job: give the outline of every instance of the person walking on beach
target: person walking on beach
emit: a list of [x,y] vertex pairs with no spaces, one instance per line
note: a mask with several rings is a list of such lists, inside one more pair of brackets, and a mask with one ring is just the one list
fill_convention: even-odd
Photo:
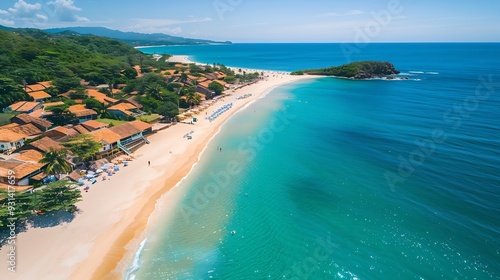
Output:
[[150,166],[150,161],[148,161],[148,166]]

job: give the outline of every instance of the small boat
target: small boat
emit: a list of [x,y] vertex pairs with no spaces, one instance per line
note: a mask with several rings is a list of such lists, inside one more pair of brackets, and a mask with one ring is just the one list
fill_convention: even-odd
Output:
[[232,233],[231,234],[234,236],[236,233],[236,231],[234,230],[230,232]]

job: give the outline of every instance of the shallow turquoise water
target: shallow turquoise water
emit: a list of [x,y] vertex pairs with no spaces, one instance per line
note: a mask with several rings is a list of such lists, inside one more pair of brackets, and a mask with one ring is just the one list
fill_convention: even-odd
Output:
[[[209,145],[199,164],[182,184],[187,193],[168,226],[160,221],[150,232],[131,278],[142,279],[500,279],[500,226],[498,218],[500,214],[500,109],[500,79],[496,66],[500,60],[499,44],[376,44],[365,49],[362,55],[369,57],[388,57],[399,69],[412,75],[409,81],[353,81],[328,78],[296,83],[280,87],[231,119]],[[282,56],[272,58],[273,48],[243,44],[236,49],[247,48],[246,53],[259,53],[267,65],[290,65],[277,70],[287,70],[294,65]],[[235,52],[219,52],[214,46],[212,55],[235,59]],[[241,59],[241,67],[255,67],[245,59]]]

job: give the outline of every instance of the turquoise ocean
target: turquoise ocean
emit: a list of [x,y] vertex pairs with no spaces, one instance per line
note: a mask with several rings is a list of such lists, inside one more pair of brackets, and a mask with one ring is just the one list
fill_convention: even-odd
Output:
[[356,81],[333,78],[320,78],[297,82],[278,87],[231,118],[208,145],[199,162],[176,190],[182,190],[183,197],[168,221],[159,214],[126,273],[129,279],[500,279],[500,44],[492,43],[356,44],[245,44],[143,48],[143,52],[189,55],[191,59],[204,63],[283,71],[323,67],[359,60],[389,60],[410,79],[398,81],[373,80]]

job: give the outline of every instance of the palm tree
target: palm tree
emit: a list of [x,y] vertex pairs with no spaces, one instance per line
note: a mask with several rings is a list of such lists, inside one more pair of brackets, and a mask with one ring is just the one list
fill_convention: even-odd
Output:
[[48,152],[45,153],[43,158],[40,161],[40,163],[47,163],[46,169],[46,173],[54,175],[57,174],[65,174],[71,172],[72,168],[70,164],[66,159],[67,150],[63,149],[55,150],[51,148]]

